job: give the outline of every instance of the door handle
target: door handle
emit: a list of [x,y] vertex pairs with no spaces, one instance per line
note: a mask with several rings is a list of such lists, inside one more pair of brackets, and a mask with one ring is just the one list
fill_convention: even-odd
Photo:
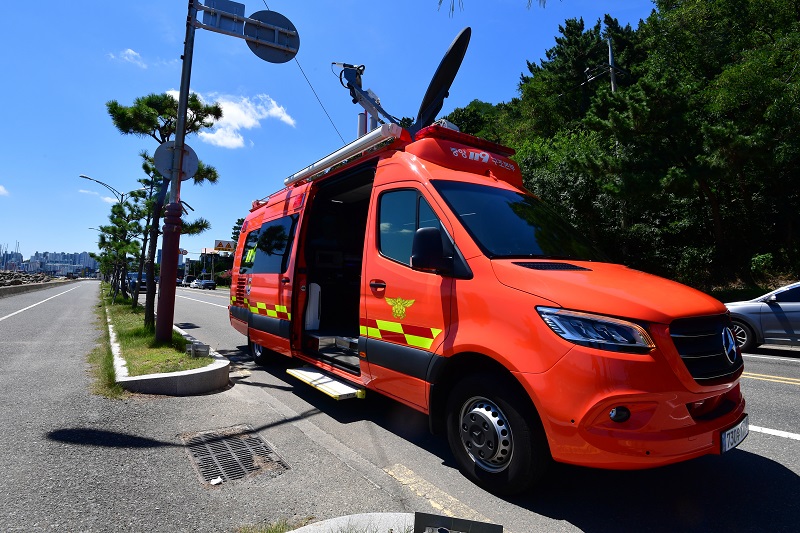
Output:
[[378,280],[372,280],[369,285],[372,289],[379,290],[385,290],[386,286],[386,283],[382,281]]
[[282,277],[280,281],[284,284],[287,284],[291,282],[290,278],[286,277]]

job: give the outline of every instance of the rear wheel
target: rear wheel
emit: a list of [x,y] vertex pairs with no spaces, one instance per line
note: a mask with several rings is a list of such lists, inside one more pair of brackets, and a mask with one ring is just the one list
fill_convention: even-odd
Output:
[[249,352],[255,363],[261,365],[266,364],[268,356],[267,351],[264,347],[257,343],[249,339],[248,340]]
[[499,494],[515,494],[531,488],[542,476],[551,462],[549,451],[541,423],[529,399],[517,392],[516,384],[501,376],[490,375],[486,376],[471,376],[464,379],[453,388],[447,404],[447,431],[449,444],[463,474],[480,486],[491,492]]
[[737,344],[742,352],[755,347],[755,340],[753,331],[750,327],[742,322],[733,320],[732,325],[732,331]]

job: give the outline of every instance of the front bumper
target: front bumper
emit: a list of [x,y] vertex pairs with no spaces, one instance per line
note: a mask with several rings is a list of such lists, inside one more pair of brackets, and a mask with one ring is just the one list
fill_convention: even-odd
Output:
[[[646,356],[611,353],[589,348],[575,347],[551,369],[541,374],[520,373],[517,377],[534,400],[546,433],[552,456],[556,461],[578,465],[614,469],[642,469],[672,464],[704,455],[721,453],[721,434],[741,421],[745,415],[745,401],[740,389],[738,377],[727,383],[704,386],[699,385],[685,372],[679,375],[658,350]],[[626,408],[631,415],[622,422],[612,420],[610,414],[613,408]]]

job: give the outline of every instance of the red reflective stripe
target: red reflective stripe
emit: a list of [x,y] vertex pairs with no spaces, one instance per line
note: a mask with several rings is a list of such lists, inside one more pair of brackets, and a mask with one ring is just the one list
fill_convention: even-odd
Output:
[[406,345],[407,341],[405,335],[400,333],[390,332],[385,331],[381,329],[381,339],[387,341],[394,342]]
[[405,334],[426,338],[433,338],[432,335],[431,328],[422,327],[413,325],[402,324],[403,330]]
[[407,344],[405,336],[406,335],[430,339],[436,338],[432,333],[431,328],[395,322],[391,323],[400,325],[404,333],[391,332],[378,327],[377,320],[360,317],[360,326],[380,330],[382,340],[389,340],[403,344]]

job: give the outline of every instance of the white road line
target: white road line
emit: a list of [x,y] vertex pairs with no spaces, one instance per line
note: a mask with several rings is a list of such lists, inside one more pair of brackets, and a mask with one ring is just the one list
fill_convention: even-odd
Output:
[[743,357],[749,358],[764,359],[782,361],[787,362],[800,363],[800,359],[796,359],[784,357],[776,356],[763,356],[757,355],[743,354]]
[[767,428],[760,427],[756,426],[750,426],[749,429],[757,432],[791,439],[796,440],[800,440],[800,434],[792,433],[784,431]]
[[0,321],[2,321],[32,308],[64,294],[71,291],[79,287],[76,286],[63,292],[53,296],[34,304],[10,314],[3,317],[0,317]]
[[227,309],[228,307],[227,305],[223,305],[212,303],[197,299],[191,298],[184,296],[180,296],[180,295],[177,297],[181,298],[206,304],[209,305],[220,307]]

